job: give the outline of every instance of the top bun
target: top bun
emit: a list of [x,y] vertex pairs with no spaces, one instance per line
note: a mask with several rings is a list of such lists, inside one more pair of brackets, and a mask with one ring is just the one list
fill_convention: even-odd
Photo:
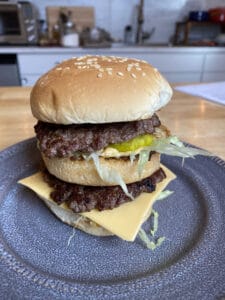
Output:
[[159,72],[145,61],[141,60],[110,56],[82,56],[84,57],[73,58],[63,62],[52,69],[38,80],[32,90],[31,95],[31,107],[33,115],[38,119],[45,122],[60,124],[103,123],[132,121],[149,118],[158,110],[163,106],[167,104],[172,95],[172,90],[168,83]]

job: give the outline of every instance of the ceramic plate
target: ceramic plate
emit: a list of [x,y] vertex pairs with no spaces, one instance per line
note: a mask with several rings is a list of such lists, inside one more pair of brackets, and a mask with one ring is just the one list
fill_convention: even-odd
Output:
[[[95,237],[73,229],[59,221],[45,206],[32,191],[18,184],[18,180],[37,171],[40,163],[40,159],[34,139],[30,139],[4,150],[0,155],[0,299],[125,299],[213,299],[225,296],[225,162],[215,157],[203,157],[199,156],[195,159],[186,159],[183,166],[180,158],[163,156],[162,160],[164,164],[177,174],[177,179],[170,183],[169,189],[176,192],[165,200],[156,202],[154,207],[159,213],[159,226],[157,237],[162,236],[166,238],[162,245],[154,251],[146,249],[141,240],[137,238],[134,243],[123,241],[116,237]],[[150,220],[143,225],[147,231],[150,227]]]

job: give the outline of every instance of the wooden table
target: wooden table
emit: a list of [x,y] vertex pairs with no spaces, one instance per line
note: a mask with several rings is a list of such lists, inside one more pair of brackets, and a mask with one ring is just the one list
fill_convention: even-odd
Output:
[[[225,159],[225,106],[215,104],[200,98],[175,91],[172,101],[167,106],[161,110],[159,114],[162,121],[171,130],[172,134],[179,136],[183,140],[208,150],[224,159]],[[15,87],[13,88],[0,88],[0,150],[1,150],[20,141],[34,136],[33,127],[36,121],[31,114],[29,103],[30,88]]]

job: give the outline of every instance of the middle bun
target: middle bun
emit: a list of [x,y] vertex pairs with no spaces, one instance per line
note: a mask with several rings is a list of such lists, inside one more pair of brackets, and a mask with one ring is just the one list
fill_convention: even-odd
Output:
[[[72,183],[83,185],[96,186],[110,186],[117,185],[117,183],[111,184],[102,180],[98,174],[95,166],[93,160],[72,160],[69,158],[47,158],[42,154],[43,159],[46,166],[49,172],[53,175],[62,180],[67,182]],[[139,176],[138,169],[138,160],[130,161],[129,158],[125,159],[108,158],[106,159],[99,156],[99,161],[102,166],[106,166],[107,168],[116,170],[121,176],[126,184],[136,182],[148,177],[160,168],[160,153],[153,153],[150,160],[146,163],[142,172],[141,176]]]

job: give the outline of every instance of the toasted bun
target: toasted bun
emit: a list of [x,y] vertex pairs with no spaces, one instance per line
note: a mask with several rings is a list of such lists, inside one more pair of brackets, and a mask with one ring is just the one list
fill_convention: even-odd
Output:
[[54,201],[50,201],[46,199],[42,198],[41,198],[52,212],[63,222],[74,227],[79,229],[89,234],[99,236],[106,236],[113,235],[112,233],[85,217],[75,213],[70,209],[62,205],[57,205]]
[[84,123],[104,123],[130,121],[148,118],[163,106],[167,104],[171,97],[172,91],[168,83],[157,70],[146,62],[140,60],[109,56],[85,56],[83,57],[70,59],[61,63],[40,78],[32,89],[31,96],[31,107],[33,115],[38,119],[45,122],[61,124]]
[[[118,185],[118,183],[110,183],[102,180],[98,174],[95,166],[93,160],[71,160],[68,158],[48,158],[42,155],[43,159],[48,170],[51,174],[62,180],[67,182],[74,183],[82,185],[99,186],[109,186]],[[160,168],[160,153],[155,153],[151,155],[151,160],[146,163],[142,172],[141,176],[139,176],[138,169],[138,160],[131,162],[129,158],[125,160],[112,158],[107,159],[99,157],[100,165],[108,168],[116,170],[127,184],[139,181],[150,176],[151,175]]]

